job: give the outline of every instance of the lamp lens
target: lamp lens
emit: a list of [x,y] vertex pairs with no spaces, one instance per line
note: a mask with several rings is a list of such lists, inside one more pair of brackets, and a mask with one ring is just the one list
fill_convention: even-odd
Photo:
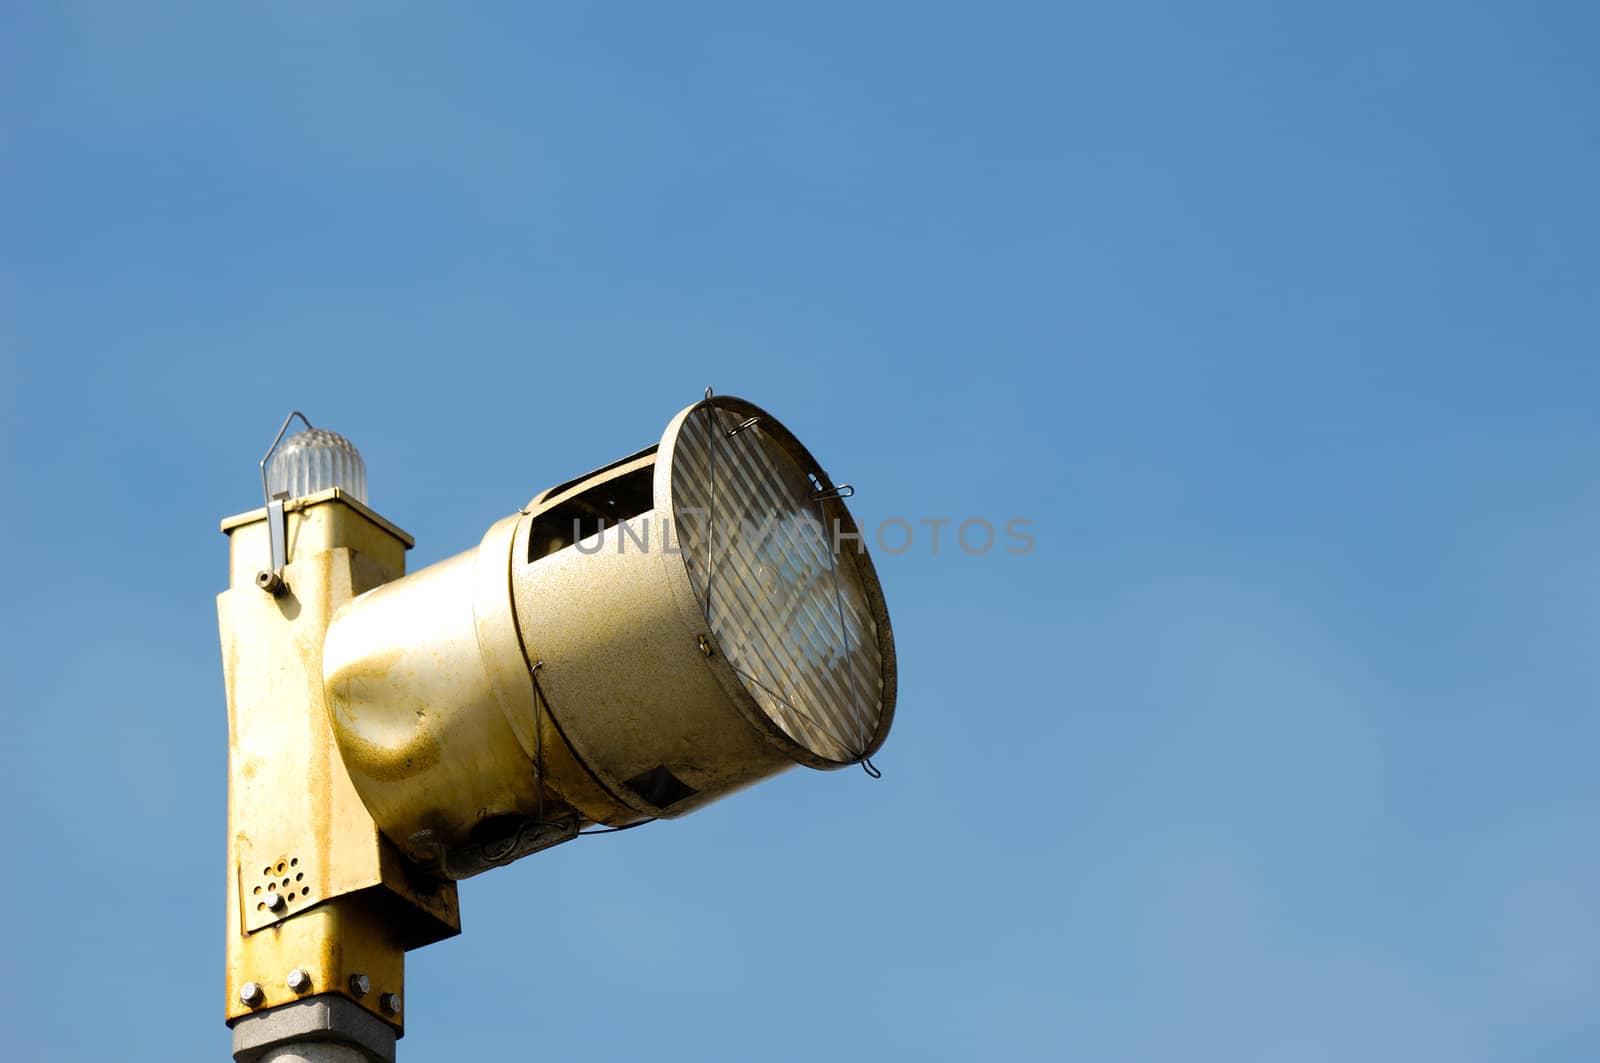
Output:
[[366,503],[367,484],[364,462],[355,446],[343,436],[325,429],[311,428],[286,438],[272,455],[266,467],[268,496],[276,497],[281,493],[291,500],[337,486],[361,502]]
[[883,714],[884,678],[877,626],[853,556],[860,539],[851,536],[836,551],[834,518],[843,504],[819,499],[819,484],[791,450],[763,429],[762,424],[709,404],[696,408],[683,423],[673,449],[672,473],[675,531],[692,586],[723,655],[760,708],[786,735],[819,757],[847,764],[867,755]]

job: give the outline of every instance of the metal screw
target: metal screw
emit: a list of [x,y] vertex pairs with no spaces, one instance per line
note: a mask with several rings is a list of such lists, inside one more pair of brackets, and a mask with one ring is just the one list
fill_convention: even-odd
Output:
[[253,981],[248,981],[241,986],[239,992],[240,1002],[245,1006],[253,1008],[263,1003],[265,999],[265,991],[261,985]]
[[401,1006],[401,999],[399,993],[387,992],[380,995],[379,1002],[380,1009],[387,1015],[392,1016],[399,1014]]
[[312,977],[305,969],[295,968],[289,972],[286,982],[287,987],[292,991],[298,994],[307,992],[312,987]]
[[260,570],[256,576],[257,587],[277,597],[286,589],[286,584],[280,574],[271,570]]
[[268,909],[272,911],[277,911],[285,906],[286,901],[283,895],[274,888],[268,890],[265,900]]
[[370,978],[364,974],[357,973],[350,976],[349,985],[352,994],[358,998],[366,996],[371,990]]

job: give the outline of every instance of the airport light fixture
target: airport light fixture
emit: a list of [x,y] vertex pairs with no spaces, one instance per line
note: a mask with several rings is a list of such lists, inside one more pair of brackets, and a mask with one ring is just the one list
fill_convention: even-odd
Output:
[[[753,404],[710,393],[672,419],[658,444],[544,491],[487,529],[477,546],[407,576],[403,566],[412,538],[367,505],[365,464],[350,442],[291,413],[261,465],[265,507],[222,522],[230,541],[230,587],[217,600],[230,728],[226,1011],[239,1063],[391,1059],[404,1025],[403,953],[460,932],[456,882],[595,830],[615,830],[680,816],[798,764],[825,770],[870,763],[892,724],[896,679],[893,639],[880,585],[840,486],[781,423]],[[296,416],[306,428],[285,439]]]

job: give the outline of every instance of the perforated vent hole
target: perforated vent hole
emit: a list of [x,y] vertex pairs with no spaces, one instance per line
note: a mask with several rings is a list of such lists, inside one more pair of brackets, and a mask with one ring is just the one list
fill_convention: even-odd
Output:
[[[255,911],[284,914],[292,903],[298,900],[302,902],[312,894],[304,882],[306,875],[304,871],[299,870],[300,862],[298,857],[285,856],[261,868],[261,881],[251,886],[251,898],[256,901]],[[282,899],[275,909],[273,902],[274,895]]]

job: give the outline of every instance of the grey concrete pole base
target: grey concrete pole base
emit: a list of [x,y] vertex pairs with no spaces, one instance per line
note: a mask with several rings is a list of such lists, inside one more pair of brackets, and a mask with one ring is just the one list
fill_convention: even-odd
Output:
[[311,998],[243,1017],[233,1023],[233,1056],[236,1063],[395,1063],[397,1034],[395,1029],[345,998],[331,994]]
[[360,1050],[344,1045],[327,1043],[288,1046],[271,1049],[262,1058],[262,1063],[368,1063],[369,1057]]

